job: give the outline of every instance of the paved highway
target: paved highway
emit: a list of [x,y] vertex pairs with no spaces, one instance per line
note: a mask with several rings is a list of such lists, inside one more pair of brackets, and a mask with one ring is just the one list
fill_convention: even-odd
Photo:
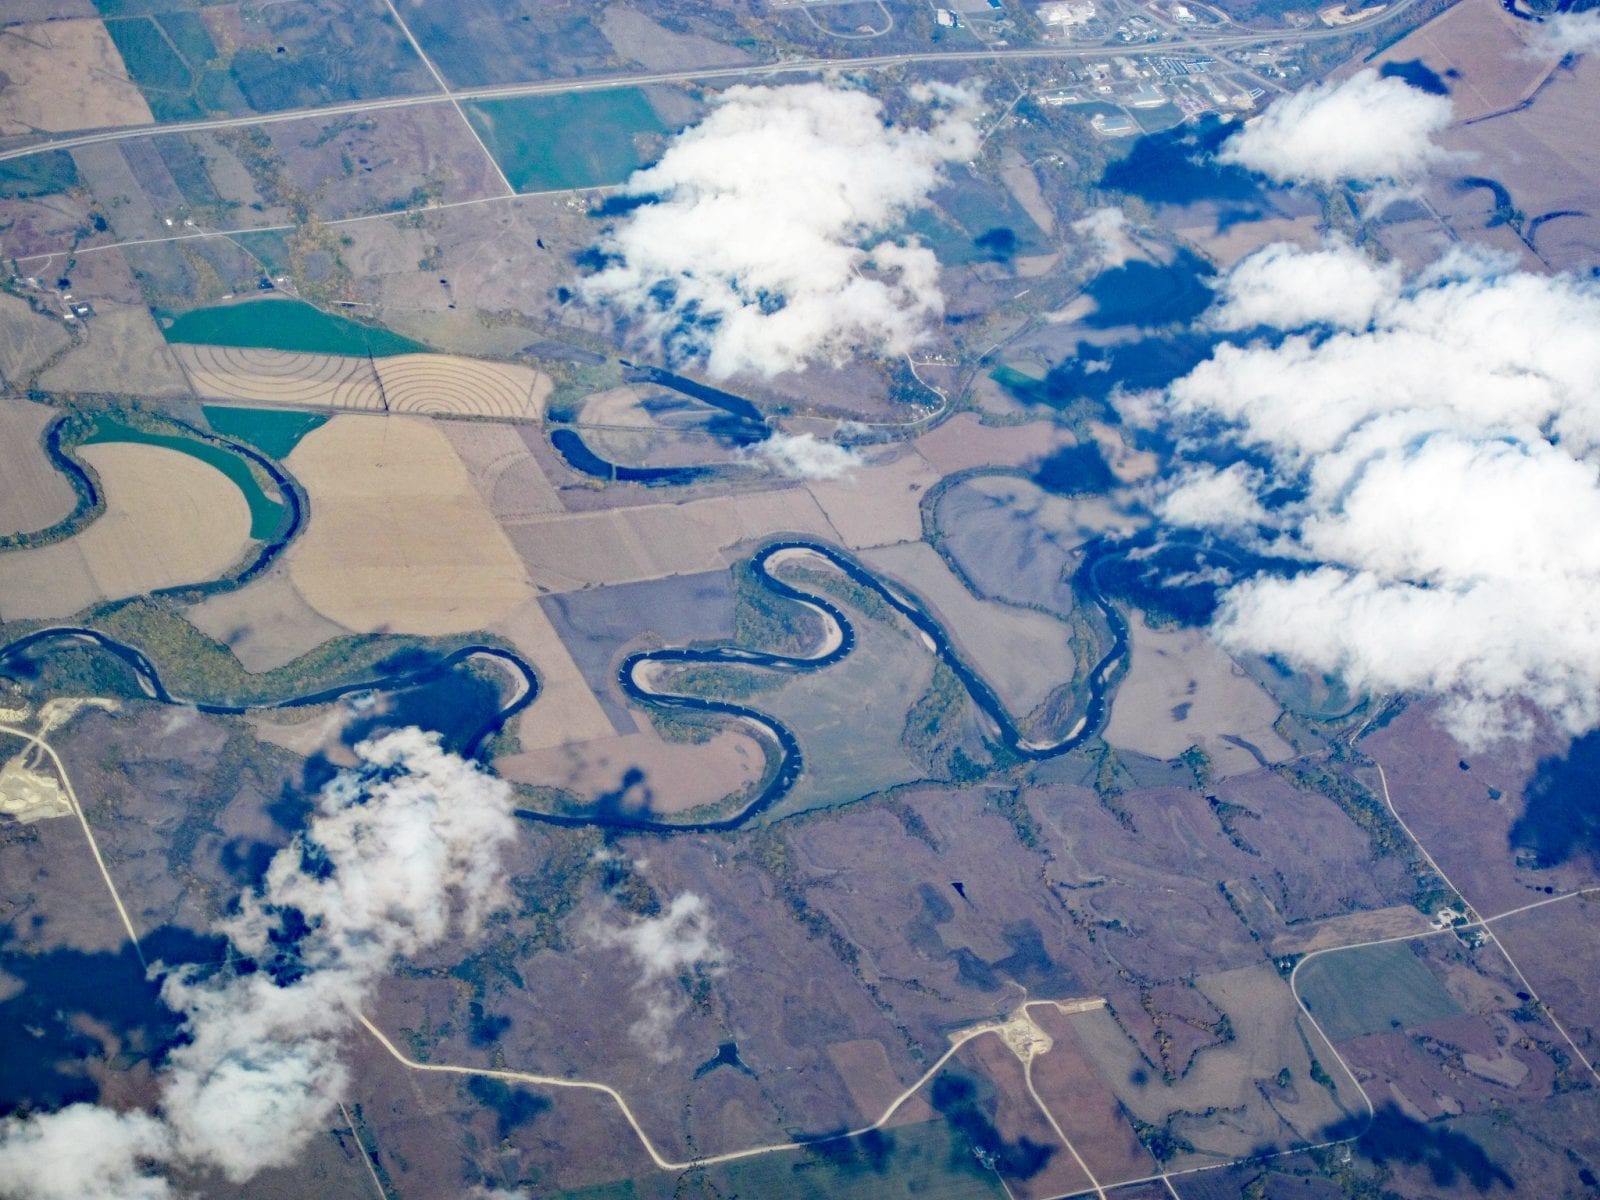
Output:
[[70,149],[162,133],[186,133],[248,127],[313,118],[327,119],[382,110],[526,96],[565,94],[659,84],[820,73],[832,70],[879,70],[908,64],[1082,59],[1134,52],[1208,52],[1290,42],[1329,40],[1390,22],[1417,5],[1422,0],[1399,0],[1372,19],[1335,28],[1230,33],[1169,40],[1147,45],[1111,45],[932,51],[863,57],[797,59],[763,64],[581,78],[483,86],[286,110],[183,122],[153,123],[50,138],[0,152],[0,161],[7,161],[54,149]]

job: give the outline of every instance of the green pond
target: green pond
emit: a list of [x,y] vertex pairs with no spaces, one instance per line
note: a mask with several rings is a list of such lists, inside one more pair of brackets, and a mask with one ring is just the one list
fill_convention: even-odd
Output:
[[371,326],[324,312],[305,302],[275,299],[249,301],[193,310],[178,317],[162,330],[168,343],[213,345],[335,355],[387,357],[401,354],[429,352],[429,347],[379,326]]
[[158,434],[134,427],[108,417],[101,417],[96,420],[95,430],[82,444],[113,443],[133,443],[159,446],[189,455],[220,471],[237,486],[248,503],[251,520],[250,537],[259,540],[269,540],[279,530],[287,511],[284,504],[269,497],[251,471],[247,460],[210,443],[182,436]]
[[202,410],[211,429],[218,434],[248,444],[272,458],[280,460],[287,456],[304,436],[326,422],[326,415],[284,410],[214,406],[206,405]]

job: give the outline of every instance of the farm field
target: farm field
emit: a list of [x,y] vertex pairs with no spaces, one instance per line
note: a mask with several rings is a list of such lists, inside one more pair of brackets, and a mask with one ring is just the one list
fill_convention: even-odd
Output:
[[285,568],[276,565],[268,574],[244,588],[220,593],[184,610],[185,618],[203,633],[226,645],[248,672],[261,672],[280,667],[334,638],[350,631],[320,614],[308,604],[295,587]]
[[1136,613],[1130,621],[1132,655],[1130,671],[1119,687],[1105,735],[1108,744],[1162,759],[1175,758],[1192,745],[1203,749],[1219,778],[1251,771],[1264,762],[1279,762],[1294,752],[1273,728],[1282,708],[1201,630],[1162,630],[1153,628],[1143,616]]
[[159,446],[119,442],[84,446],[78,453],[98,473],[106,494],[106,512],[70,540],[39,548],[0,553],[0,620],[68,616],[94,603],[187,583],[206,582],[221,575],[242,556],[249,539],[250,509],[238,487],[218,470],[189,455]]
[[184,345],[176,349],[196,393],[217,399],[298,407],[451,416],[478,416],[517,420],[537,420],[551,386],[548,377],[525,366],[428,353],[407,353],[370,358],[208,345]]
[[497,768],[506,778],[560,790],[572,797],[571,811],[604,811],[649,818],[670,817],[711,804],[758,784],[766,768],[766,757],[758,741],[747,731],[734,726],[714,733],[703,742],[668,742],[645,722],[637,732],[585,742],[566,739],[559,745],[505,756],[497,760]]
[[102,416],[95,420],[93,431],[83,445],[132,443],[158,446],[191,456],[220,472],[230,480],[246,500],[250,513],[250,538],[263,541],[271,539],[285,521],[288,507],[282,498],[270,496],[252,472],[247,461],[238,454],[197,438],[180,433],[160,433],[127,424],[114,418]]
[[285,555],[296,588],[321,615],[353,630],[434,634],[477,630],[506,616],[529,595],[529,582],[509,543],[480,501],[451,445],[429,422],[417,418],[340,415],[303,438],[286,463],[307,490],[314,515],[307,531]]
[[12,388],[22,388],[31,372],[41,366],[70,343],[70,336],[61,324],[35,312],[19,297],[0,295],[0,381]]
[[[1321,1140],[1322,1132],[1358,1109],[1361,1102],[1352,1083],[1336,1073],[1330,1088],[1313,1081],[1310,1046],[1323,1056],[1327,1050],[1301,1016],[1288,987],[1267,964],[1201,977],[1196,985],[1230,1020],[1235,1039],[1222,1046],[1201,1052],[1182,1079],[1166,1084],[1150,1078],[1134,1045],[1104,1009],[1075,1014],[1068,1019],[1089,1054],[1125,1106],[1141,1120],[1166,1129],[1193,1147],[1172,1157],[1170,1166],[1198,1165],[1210,1159],[1238,1157],[1270,1144],[1283,1149],[1297,1141],[1306,1144]],[[1233,1109],[1227,1122],[1210,1122],[1197,1115],[1212,1107]],[[1290,1083],[1279,1088],[1274,1081],[1287,1069]]]
[[941,548],[980,596],[1063,614],[1071,613],[1077,604],[1069,578],[1074,565],[1073,551],[1099,532],[1131,525],[1114,507],[1097,498],[1070,499],[1050,494],[1031,480],[1005,475],[966,478],[943,490],[934,504],[934,524],[941,534]]
[[608,511],[562,515],[540,515],[504,521],[509,537],[521,554],[536,585],[544,592],[563,592],[593,585],[612,585],[720,569],[727,565],[726,550],[740,542],[782,531],[827,536],[832,527],[804,488],[788,488],[736,499],[721,497],[675,504],[646,504]]
[[168,343],[274,350],[313,355],[335,355],[376,357],[427,352],[427,347],[393,332],[323,312],[310,304],[286,299],[258,299],[194,310],[177,317],[161,331]]
[[116,304],[98,307],[81,343],[68,351],[38,377],[38,386],[48,390],[66,392],[128,393],[156,397],[188,397],[189,387],[176,357],[163,340],[149,312],[141,306]]
[[1303,999],[1324,1030],[1336,1041],[1457,1015],[1462,1011],[1443,986],[1404,942],[1328,953],[1309,961],[1296,978]]
[[520,192],[561,191],[618,184],[654,157],[650,152],[666,131],[644,92],[634,87],[554,96],[532,96],[470,102],[462,107],[514,188]]
[[920,541],[865,552],[863,562],[904,584],[926,604],[1016,719],[1027,718],[1052,692],[1073,682],[1076,664],[1072,627],[1047,614],[980,600],[971,594],[932,547]]
[[853,550],[919,539],[922,531],[920,505],[923,493],[937,481],[940,474],[916,453],[903,453],[889,461],[869,463],[839,479],[811,482],[807,487],[826,516],[842,544]]
[[[1600,1183],[1600,730],[1600,667],[1559,608],[1600,577],[1600,539],[1541,540],[1537,487],[1492,490],[1555,467],[1574,498],[1599,480],[1586,442],[1600,369],[1582,314],[1600,314],[1600,20],[1584,0],[1389,0],[1346,15],[1286,0],[1088,5],[1009,0],[7,0],[0,11],[0,439],[0,792],[75,795],[76,810],[0,831],[0,1194],[429,1200],[1591,1200]],[[1499,535],[1518,571],[1436,572]],[[17,1184],[41,1132],[49,1183],[110,1164],[96,1186]],[[1453,470],[1482,509],[1438,502]],[[87,484],[40,446],[51,428]],[[1494,622],[1538,591],[1528,622]]]
[[5,467],[0,473],[0,535],[34,532],[45,529],[68,516],[76,504],[76,494],[67,480],[49,460],[40,441],[44,431],[59,414],[51,408],[18,400],[0,401],[0,445],[7,447]]
[[151,110],[129,77],[123,60],[101,20],[71,19],[11,26],[0,31],[0,74],[6,78],[0,115],[0,136],[40,131],[59,132],[107,126],[147,124],[153,120]]

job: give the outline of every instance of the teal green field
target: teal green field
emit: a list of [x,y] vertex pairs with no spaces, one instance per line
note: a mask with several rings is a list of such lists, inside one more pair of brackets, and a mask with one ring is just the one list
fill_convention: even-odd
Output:
[[539,192],[617,184],[646,163],[655,144],[668,132],[641,89],[627,88],[597,92],[491,100],[463,105],[468,117],[513,186],[518,192]]
[[326,313],[305,302],[286,300],[256,300],[189,311],[162,328],[168,343],[212,345],[337,355],[386,357],[400,354],[429,352],[429,347],[391,331]]

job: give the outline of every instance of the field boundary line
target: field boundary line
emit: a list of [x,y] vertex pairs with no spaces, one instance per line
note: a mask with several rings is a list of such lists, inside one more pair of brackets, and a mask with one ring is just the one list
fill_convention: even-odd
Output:
[[387,8],[416,53],[438,85],[441,96],[448,98],[458,117],[480,149],[505,188],[507,194],[515,194],[516,190],[511,184],[498,162],[463,111],[460,101],[421,45],[399,12],[394,0],[384,0]]

